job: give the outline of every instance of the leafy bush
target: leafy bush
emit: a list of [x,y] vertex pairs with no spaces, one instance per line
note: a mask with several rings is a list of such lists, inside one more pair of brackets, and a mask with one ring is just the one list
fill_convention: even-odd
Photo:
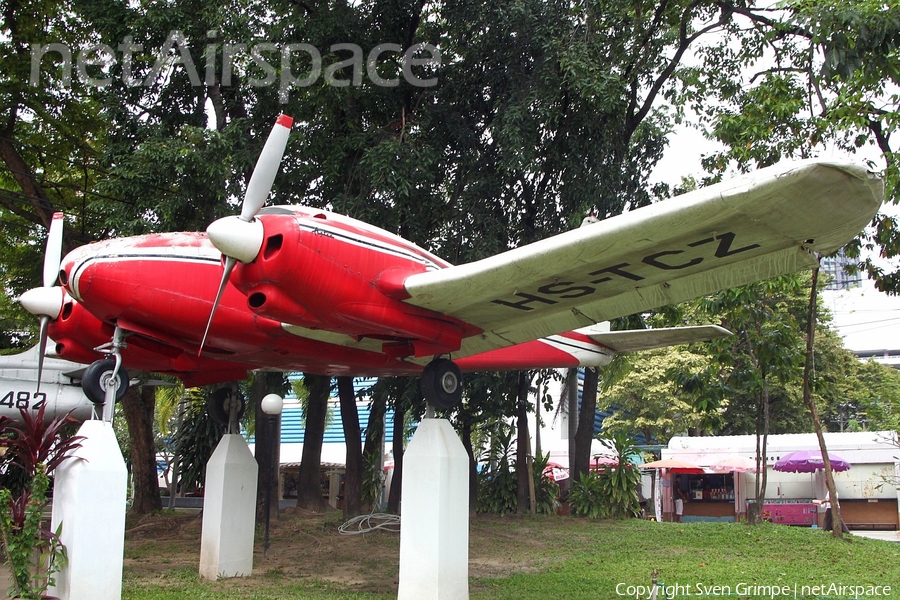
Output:
[[506,514],[515,512],[517,505],[517,478],[514,470],[513,445],[513,430],[510,426],[500,425],[491,439],[491,445],[482,459],[488,466],[478,474],[478,490],[476,498],[476,511],[482,513]]
[[549,457],[549,453],[536,456],[532,464],[532,474],[535,484],[535,496],[536,512],[540,514],[556,514],[559,507],[559,499],[560,489],[558,483],[551,477],[545,476],[544,472],[547,466]]
[[384,472],[382,468],[380,460],[381,456],[379,451],[375,450],[363,456],[363,461],[361,477],[361,499],[363,504],[371,507],[375,510],[380,510],[383,499],[382,495],[384,488]]
[[618,457],[618,465],[608,466],[599,472],[592,472],[582,475],[574,484],[569,496],[570,513],[594,519],[603,518],[613,518],[618,519],[636,517],[640,512],[640,503],[637,489],[641,481],[640,471],[628,459],[638,451],[625,436],[617,436],[613,441],[613,447]]
[[572,515],[596,519],[603,518],[605,514],[604,506],[605,500],[601,478],[602,474],[597,472],[589,472],[581,475],[573,484],[568,496],[569,508]]
[[[482,513],[507,514],[516,512],[518,502],[517,495],[518,481],[516,469],[517,461],[513,458],[514,430],[510,427],[503,427],[493,438],[492,446],[485,457],[488,467],[479,473],[478,492],[476,499],[476,511]],[[543,475],[548,462],[549,454],[536,457],[532,463],[532,476],[534,480],[536,512],[543,514],[555,514],[558,507],[559,486],[554,480]]]
[[26,476],[27,484],[16,494],[7,488],[0,489],[0,540],[7,564],[12,572],[12,585],[7,592],[10,597],[26,599],[40,599],[49,586],[54,585],[54,574],[65,566],[67,559],[65,549],[58,536],[59,530],[53,532],[42,525],[42,513],[47,504],[51,473],[74,451],[81,446],[82,436],[69,436],[66,430],[75,423],[68,415],[45,421],[43,407],[36,413],[21,408],[21,422],[0,418],[0,443],[7,448],[11,458]]

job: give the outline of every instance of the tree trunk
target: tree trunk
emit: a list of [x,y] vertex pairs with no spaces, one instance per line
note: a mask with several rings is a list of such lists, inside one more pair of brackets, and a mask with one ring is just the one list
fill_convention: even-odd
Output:
[[570,477],[574,477],[575,482],[580,476],[589,473],[591,445],[594,438],[594,417],[597,403],[598,373],[597,369],[585,368],[581,403],[575,440],[576,451],[574,461],[570,460]]
[[756,457],[757,471],[755,479],[755,501],[748,513],[748,523],[752,525],[762,522],[761,510],[766,495],[767,483],[767,442],[769,426],[769,400],[768,385],[763,375],[763,389],[761,393],[761,399],[758,408],[756,439]]
[[529,480],[531,476],[528,458],[530,451],[530,436],[527,417],[527,397],[529,382],[526,371],[521,371],[518,378],[517,401],[517,438],[516,461],[517,487],[517,514],[525,514],[529,512],[530,506],[530,493]]
[[[368,423],[365,430],[365,442],[362,455],[365,469],[376,469],[382,473],[384,446],[385,426],[386,398],[376,396],[371,400]],[[374,498],[376,503],[385,501],[380,493]],[[367,481],[372,480],[370,475],[367,471],[366,476]]]
[[362,450],[361,431],[355,397],[352,377],[337,377],[339,399],[341,411],[342,424],[346,447],[346,467],[344,479],[344,516],[348,519],[362,514],[361,484],[362,478]]
[[815,401],[812,396],[810,382],[812,374],[814,356],[813,348],[817,315],[817,289],[819,269],[815,268],[812,273],[812,281],[809,301],[806,348],[803,383],[803,398],[811,414],[815,431],[823,459],[825,476],[832,517],[832,534],[838,538],[843,538],[843,521],[841,515],[839,499],[836,492],[832,469]]
[[39,179],[25,161],[15,147],[11,139],[13,132],[8,129],[0,139],[0,159],[6,166],[20,188],[26,201],[32,206],[32,212],[21,209],[21,200],[11,204],[4,198],[2,204],[13,213],[43,226],[49,227],[54,209],[43,188]]
[[373,398],[370,407],[369,417],[365,432],[365,443],[363,451],[363,455],[368,462],[370,456],[377,453],[379,459],[384,452],[384,433],[386,406],[386,399],[382,398]]
[[329,507],[322,494],[321,481],[321,452],[326,421],[328,403],[330,388],[330,377],[305,374],[305,381],[309,394],[306,415],[306,423],[300,469],[298,477],[298,493],[297,506],[305,509],[323,512]]
[[472,441],[472,420],[468,413],[466,418],[461,419],[461,426],[460,437],[469,459],[469,509],[471,513],[475,513],[477,509],[477,493],[478,489],[477,464]]
[[394,467],[387,507],[388,512],[395,514],[399,514],[402,494],[403,459],[404,451],[404,432],[405,408],[398,397],[395,401],[395,410],[393,424],[392,439],[392,443],[394,462]]
[[577,453],[576,442],[578,422],[578,386],[577,369],[568,369],[566,378],[567,396],[566,408],[568,419],[567,423],[569,468],[570,476],[563,481],[563,496],[567,497],[574,480],[574,460]]
[[158,478],[155,447],[153,435],[153,418],[155,406],[155,388],[146,385],[129,389],[121,403],[124,415],[127,423],[131,448],[131,454],[134,500],[130,511],[135,514],[148,514],[162,509]]

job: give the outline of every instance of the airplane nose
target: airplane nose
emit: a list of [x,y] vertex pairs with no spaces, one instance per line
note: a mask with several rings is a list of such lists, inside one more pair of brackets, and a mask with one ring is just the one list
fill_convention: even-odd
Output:
[[19,299],[20,304],[31,314],[37,316],[44,316],[56,319],[61,314],[66,297],[66,293],[61,287],[55,286],[51,287],[43,286],[28,290],[21,295]]
[[211,223],[206,230],[212,244],[226,257],[231,257],[245,264],[255,260],[262,246],[264,237],[264,228],[262,222],[258,219],[246,221],[237,216],[228,216]]

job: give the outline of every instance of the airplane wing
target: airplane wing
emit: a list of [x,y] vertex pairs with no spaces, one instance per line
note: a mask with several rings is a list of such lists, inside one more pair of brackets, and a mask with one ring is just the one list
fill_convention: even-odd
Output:
[[883,181],[860,166],[838,162],[806,161],[779,165],[630,212],[476,262],[414,275],[405,280],[406,302],[446,314],[481,328],[483,333],[464,339],[458,358],[543,337],[706,295],[713,292],[816,266],[815,253],[829,254],[850,241],[868,224],[883,200]]

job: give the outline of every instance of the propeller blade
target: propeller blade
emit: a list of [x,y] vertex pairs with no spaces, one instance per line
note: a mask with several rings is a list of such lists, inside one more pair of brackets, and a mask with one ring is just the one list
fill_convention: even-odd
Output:
[[223,273],[208,321],[198,352],[198,357],[202,353],[213,319],[229,279],[231,272],[236,264],[237,260],[231,257],[226,256]]
[[288,139],[293,119],[286,115],[280,115],[265,144],[249,181],[240,216],[241,221],[251,221],[263,206],[270,192],[279,168]]
[[38,356],[37,384],[35,393],[39,393],[42,380],[42,376],[48,338],[48,326],[51,318],[45,315],[40,317],[40,324]]
[[254,219],[263,206],[270,192],[279,169],[288,140],[293,121],[292,117],[282,114],[278,118],[264,145],[248,184],[239,217],[226,217],[211,224],[207,229],[210,241],[225,257],[224,270],[198,352],[199,357],[202,353],[213,319],[231,274],[237,262],[248,263],[255,259],[263,243],[264,233],[262,224]]
[[53,214],[49,229],[43,267],[43,286],[48,287],[55,285],[58,279],[61,260],[62,248],[64,215],[60,211]]
[[62,212],[55,212],[52,217],[48,232],[43,265],[42,286],[28,290],[20,296],[19,302],[26,310],[40,319],[37,384],[36,392],[40,391],[44,362],[48,340],[48,328],[51,321],[60,315],[66,299],[66,292],[57,285],[62,254],[62,248],[64,216]]

